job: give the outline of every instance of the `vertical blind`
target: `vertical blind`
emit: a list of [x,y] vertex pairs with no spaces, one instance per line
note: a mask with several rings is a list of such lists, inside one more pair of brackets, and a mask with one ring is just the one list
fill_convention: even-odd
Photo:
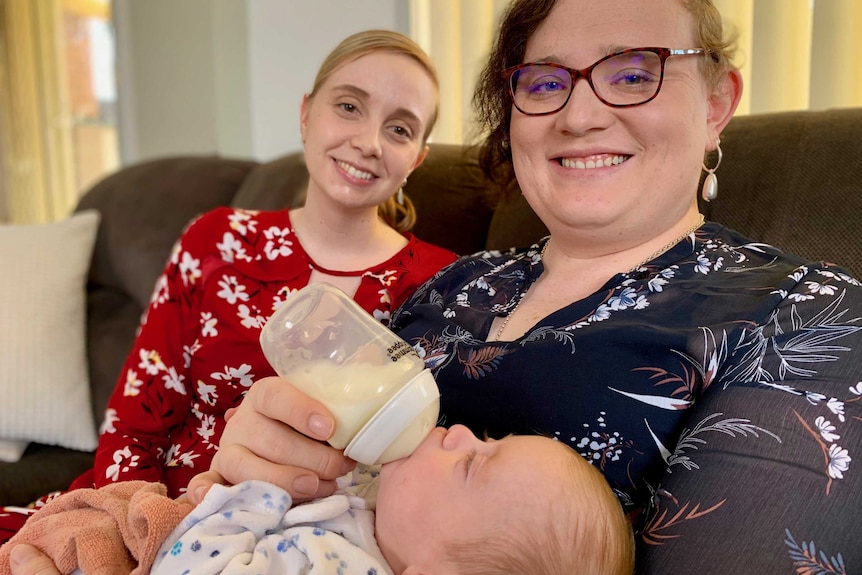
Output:
[[77,203],[80,193],[117,166],[116,132],[113,117],[116,100],[111,89],[113,47],[110,41],[110,0],[0,0],[0,223],[35,224],[55,221],[68,215]]
[[[862,106],[862,34],[857,33],[862,26],[862,0],[713,0],[723,17],[726,27],[738,35],[736,63],[742,71],[745,88],[737,114],[750,114],[797,110]],[[441,83],[441,117],[433,135],[434,142],[467,143],[476,137],[471,106],[472,91],[492,43],[499,17],[510,0],[411,0],[411,34],[437,64]]]
[[0,0],[0,121],[2,125],[0,132],[0,188],[3,200],[0,220],[21,223],[40,223],[54,220],[66,215],[76,202],[71,161],[71,136],[68,123],[62,120],[68,94],[61,82],[63,60],[60,56],[56,30],[62,26],[56,3],[46,0]]

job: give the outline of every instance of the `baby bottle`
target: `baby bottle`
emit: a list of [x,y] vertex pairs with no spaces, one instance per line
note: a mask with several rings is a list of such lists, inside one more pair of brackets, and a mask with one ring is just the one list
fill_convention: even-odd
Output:
[[304,392],[328,406],[335,419],[337,431],[328,442],[356,461],[367,464],[384,463],[407,456],[420,444],[436,424],[439,412],[439,392],[434,378],[411,346],[371,316],[342,291],[326,283],[315,283],[308,285],[290,296],[274,313],[262,329],[260,340],[263,353],[276,372]]

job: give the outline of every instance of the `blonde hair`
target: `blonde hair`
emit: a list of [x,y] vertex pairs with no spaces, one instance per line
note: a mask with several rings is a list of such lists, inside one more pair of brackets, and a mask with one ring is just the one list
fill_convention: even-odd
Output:
[[492,536],[470,541],[449,542],[446,546],[446,561],[461,575],[569,575],[576,573],[595,575],[630,575],[634,572],[635,546],[632,527],[619,502],[602,474],[573,450],[564,444],[559,445],[568,452],[562,463],[565,479],[556,495],[557,499],[547,501],[547,512],[536,518],[535,522],[513,526],[501,526],[500,531]]
[[737,32],[733,31],[729,33],[724,29],[722,18],[712,0],[683,0],[683,5],[693,17],[695,24],[695,34],[697,47],[703,48],[709,54],[709,58],[701,59],[703,73],[710,87],[714,90],[719,86],[727,72],[736,66],[733,62],[736,51]]
[[[435,87],[435,107],[422,139],[423,146],[435,124],[439,109],[439,81],[435,66],[425,51],[407,36],[390,30],[368,30],[351,35],[338,44],[322,63],[315,78],[309,98],[313,98],[327,79],[337,70],[347,64],[368,54],[383,51],[408,56],[420,64],[430,77]],[[378,215],[389,225],[400,232],[409,231],[415,224],[417,216],[413,202],[403,194],[403,205],[398,203],[394,197],[389,197],[378,208]]]

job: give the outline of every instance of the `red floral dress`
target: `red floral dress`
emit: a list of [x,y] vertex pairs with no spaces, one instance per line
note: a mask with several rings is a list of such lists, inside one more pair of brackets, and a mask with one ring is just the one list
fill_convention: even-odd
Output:
[[[269,212],[219,208],[200,217],[189,226],[175,246],[163,274],[158,278],[151,301],[106,410],[93,469],[77,479],[71,488],[98,487],[117,481],[136,480],[158,481],[167,484],[170,496],[178,496],[193,476],[208,468],[223,430],[225,410],[238,404],[255,380],[275,374],[259,348],[259,332],[271,314],[292,293],[306,285],[316,265],[305,252],[292,229],[289,211]],[[386,325],[391,313],[424,282],[457,257],[451,251],[423,242],[406,232],[407,245],[390,259],[370,268],[347,275],[361,276],[354,300]],[[0,508],[0,536],[8,526],[11,534],[24,522],[20,514],[7,514]]]

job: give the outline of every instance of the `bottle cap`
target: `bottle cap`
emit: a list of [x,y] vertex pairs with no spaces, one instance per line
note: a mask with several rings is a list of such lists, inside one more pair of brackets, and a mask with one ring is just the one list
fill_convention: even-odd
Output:
[[405,457],[414,451],[436,425],[439,414],[439,390],[433,377],[428,369],[424,369],[409,381],[388,401],[378,411],[357,433],[344,450],[345,455],[361,463],[369,465],[384,463]]

